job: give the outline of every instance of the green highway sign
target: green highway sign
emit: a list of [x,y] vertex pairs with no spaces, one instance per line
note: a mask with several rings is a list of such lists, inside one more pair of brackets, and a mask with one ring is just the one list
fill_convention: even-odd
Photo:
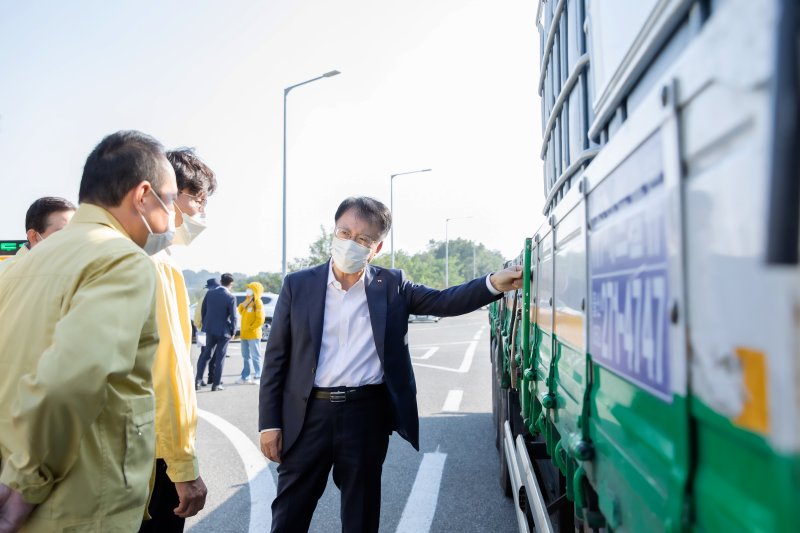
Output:
[[26,244],[27,240],[0,240],[0,256],[11,256],[15,255],[20,248]]

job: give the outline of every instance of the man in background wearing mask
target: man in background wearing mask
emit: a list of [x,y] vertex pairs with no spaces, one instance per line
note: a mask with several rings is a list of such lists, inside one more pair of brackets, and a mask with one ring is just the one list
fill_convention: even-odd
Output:
[[393,429],[419,450],[419,436],[416,388],[407,342],[408,314],[451,316],[467,313],[500,298],[501,292],[521,288],[521,271],[511,268],[441,291],[418,285],[406,279],[403,271],[372,266],[368,263],[380,250],[391,225],[391,213],[383,203],[368,197],[346,198],[336,211],[334,236],[331,247],[332,261],[286,276],[275,309],[262,375],[259,404],[259,425],[262,454],[279,464],[277,495],[272,504],[272,532],[307,532],[315,507],[325,488],[331,467],[341,494],[342,531],[346,533],[378,532],[380,512],[381,474],[390,436]]
[[27,244],[20,248],[13,258],[0,262],[0,270],[8,266],[26,254],[35,246],[49,236],[65,227],[76,211],[76,207],[66,199],[58,197],[42,197],[33,202],[29,207],[26,213],[25,222]]
[[[265,315],[261,298],[264,291],[262,283],[252,282],[247,285],[246,298],[238,307],[238,311],[241,318],[240,333],[240,344],[243,361],[243,368],[240,378],[237,382],[241,384],[252,384],[260,380],[261,368],[260,341],[262,337],[262,327],[265,321]],[[253,367],[253,377],[250,376],[250,363],[251,359]]]
[[204,216],[207,199],[216,190],[216,179],[213,171],[190,149],[182,148],[165,153],[174,170],[179,192],[175,203],[174,234],[167,234],[162,244],[166,248],[152,255],[157,270],[156,308],[159,342],[153,367],[153,379],[156,398],[156,478],[148,509],[151,518],[141,523],[140,532],[183,532],[185,518],[196,515],[204,506],[207,490],[200,475],[195,446],[197,418],[197,409],[190,354],[192,333],[188,294],[182,272],[172,257],[169,244],[188,246],[205,228]]
[[75,531],[135,531],[144,516],[155,452],[155,402],[152,384],[152,364],[158,340],[154,309],[156,274],[152,261],[143,250],[168,230],[177,189],[175,175],[158,141],[137,131],[122,131],[105,137],[87,157],[80,185],[79,207],[70,224],[41,243],[28,256],[8,267],[0,278],[0,350],[3,360],[0,388],[0,530],[32,532]]
[[206,334],[206,344],[199,357],[195,385],[196,391],[200,389],[206,365],[210,361],[210,365],[213,371],[212,384],[212,391],[222,391],[221,380],[228,343],[235,333],[236,323],[236,300],[230,290],[234,280],[233,276],[229,273],[223,273],[220,280],[222,286],[208,291],[202,303],[201,307],[203,330]]

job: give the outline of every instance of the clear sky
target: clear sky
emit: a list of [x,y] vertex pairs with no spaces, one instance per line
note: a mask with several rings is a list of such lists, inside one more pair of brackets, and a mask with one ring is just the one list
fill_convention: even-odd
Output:
[[0,184],[3,200],[0,212],[0,238],[24,238],[24,212],[33,200],[48,194],[76,200],[84,158],[104,135],[122,129],[138,129],[156,137],[168,148],[192,145],[217,173],[220,186],[208,206],[209,230],[176,256],[184,268],[246,272],[281,271],[282,89],[336,68],[343,74],[304,86],[290,92],[288,115],[288,259],[305,256],[322,223],[330,229],[337,204],[348,195],[371,195],[389,204],[389,174],[430,167],[432,172],[395,178],[395,249],[417,252],[431,239],[445,239],[445,218],[474,217],[449,222],[450,236],[477,240],[509,257],[517,255],[543,218],[540,105],[537,93],[539,36],[535,24],[535,0],[406,0],[164,1],[25,1],[0,0]]

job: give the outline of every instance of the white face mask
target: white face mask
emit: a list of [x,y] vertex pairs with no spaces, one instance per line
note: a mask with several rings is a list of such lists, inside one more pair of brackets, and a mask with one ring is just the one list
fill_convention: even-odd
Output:
[[246,292],[246,296],[251,297],[252,297],[254,293],[253,292],[251,289],[247,289]]
[[187,246],[201,233],[207,228],[205,215],[203,213],[193,216],[182,213],[183,223],[178,227],[177,227],[173,244]]
[[175,226],[174,213],[169,210],[152,188],[150,190],[162,207],[168,214],[168,229],[163,233],[154,233],[142,213],[139,213],[149,233],[145,244],[143,248],[148,255],[154,255],[170,246],[174,238],[176,230]]
[[338,269],[345,273],[351,274],[356,273],[365,268],[372,250],[359,244],[354,241],[346,239],[341,239],[334,236],[331,246],[331,252],[334,263]]

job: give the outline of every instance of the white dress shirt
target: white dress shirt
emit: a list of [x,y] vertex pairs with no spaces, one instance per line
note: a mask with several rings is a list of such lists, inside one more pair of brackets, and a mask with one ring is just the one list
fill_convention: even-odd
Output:
[[364,272],[354,285],[347,291],[343,290],[340,282],[336,280],[330,260],[326,295],[321,346],[314,382],[315,387],[333,387],[344,386],[353,387],[383,383],[383,367],[378,355],[371,324],[365,289]]
[[[332,266],[332,260],[329,260],[329,270],[327,284],[321,347],[314,383],[315,387],[357,386],[383,383],[383,368],[375,345],[366,296],[363,271],[357,283],[347,291],[343,291],[341,283],[336,280]],[[490,282],[491,273],[485,277],[486,288],[494,295],[501,294]],[[280,430],[280,428],[261,429],[259,433]]]

